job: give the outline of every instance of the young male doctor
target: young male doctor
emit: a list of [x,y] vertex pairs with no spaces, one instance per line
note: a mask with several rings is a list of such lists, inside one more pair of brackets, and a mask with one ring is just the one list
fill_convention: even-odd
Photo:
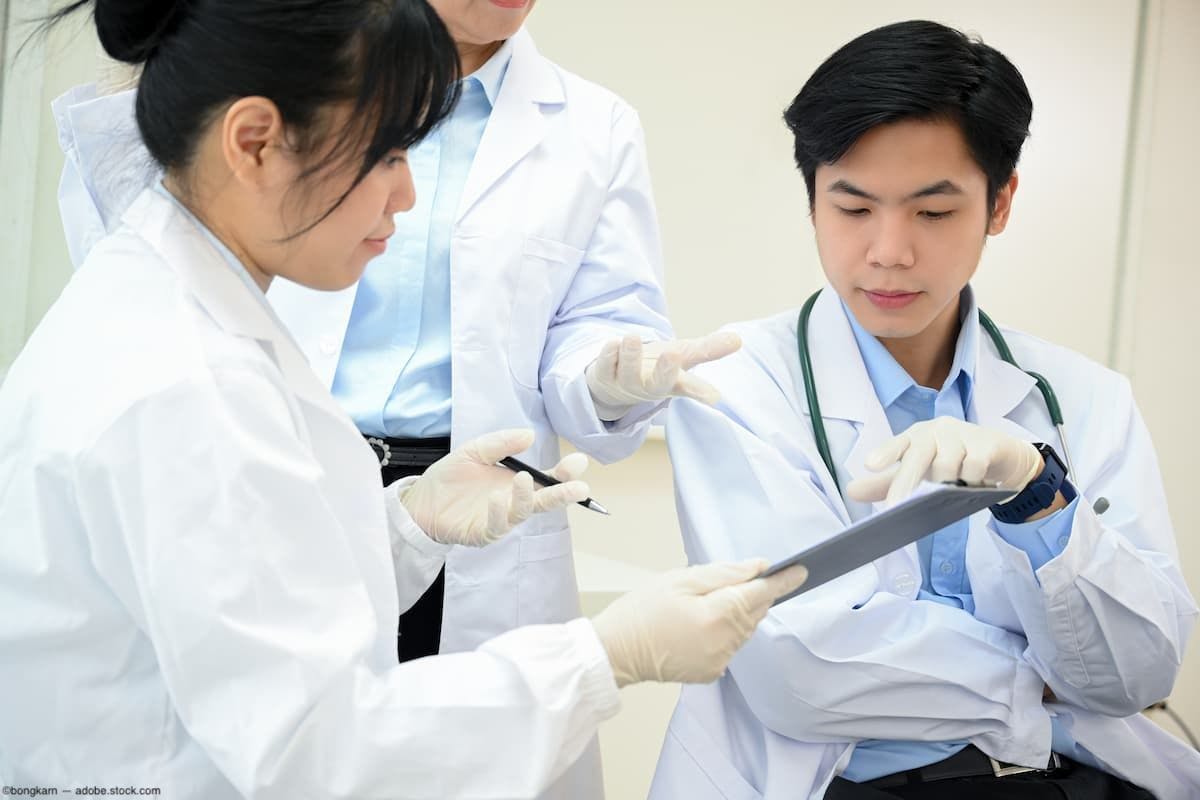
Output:
[[[557,462],[560,436],[602,463],[624,459],[642,443],[654,413],[674,394],[713,399],[712,392],[685,372],[693,364],[731,352],[739,343],[729,334],[669,343],[657,222],[638,114],[620,98],[541,57],[523,24],[536,0],[432,0],[458,47],[463,75],[460,101],[447,121],[409,154],[417,206],[396,218],[398,246],[374,261],[356,286],[331,295],[277,280],[268,298],[320,377],[378,452],[385,484],[421,471],[456,445],[497,428],[530,427],[537,440],[521,458],[536,467]],[[471,649],[500,633],[522,625],[565,621],[580,613],[567,514],[560,509],[522,524],[508,538],[485,550],[452,549],[443,574],[400,621],[400,660]],[[68,158],[59,200],[76,264],[152,176],[140,168],[130,93],[90,99],[86,88],[67,95],[57,104],[61,136]],[[564,779],[555,796],[578,798],[601,796],[599,761],[594,747]]]
[[[1182,577],[1154,450],[1125,378],[1066,349],[1011,329],[1001,334],[1020,368],[1004,361],[969,285],[987,238],[1006,229],[1018,187],[1016,166],[1033,107],[1021,74],[999,51],[936,23],[908,21],[871,31],[842,47],[812,75],[785,114],[807,190],[820,259],[829,282],[804,316],[799,308],[731,327],[745,340],[741,352],[698,371],[723,393],[717,408],[679,400],[668,411],[668,436],[686,548],[693,563],[762,553],[782,559],[911,492],[921,480],[984,482],[1012,489],[1014,498],[775,608],[725,676],[712,685],[684,688],[661,757],[651,797],[670,798],[1175,798],[1200,797],[1200,756],[1138,714],[1172,690],[1198,609]],[[1039,372],[1055,390],[1065,423],[1064,441],[1032,376]],[[808,356],[816,404],[807,399],[801,361]]]

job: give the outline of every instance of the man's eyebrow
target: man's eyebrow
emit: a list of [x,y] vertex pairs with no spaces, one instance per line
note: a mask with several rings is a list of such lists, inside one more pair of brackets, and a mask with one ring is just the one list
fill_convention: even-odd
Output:
[[[966,193],[960,186],[949,180],[942,180],[918,190],[905,198],[905,202],[932,196],[943,195],[961,195]],[[882,202],[880,198],[852,184],[844,179],[837,179],[826,188],[828,192],[846,194],[878,203]]]
[[960,195],[964,194],[963,189],[951,181],[947,180],[943,180],[921,189],[911,194],[906,200],[912,200],[937,195]]
[[827,191],[833,193],[840,193],[847,194],[869,200],[876,203],[881,202],[879,198],[857,187],[843,179],[838,179],[832,183],[827,187]]

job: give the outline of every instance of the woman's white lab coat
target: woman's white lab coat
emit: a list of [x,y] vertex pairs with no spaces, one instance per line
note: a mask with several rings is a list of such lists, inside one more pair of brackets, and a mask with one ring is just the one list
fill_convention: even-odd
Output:
[[[652,339],[670,336],[661,286],[661,254],[641,131],[636,113],[614,95],[559,68],[539,54],[524,29],[514,37],[511,62],[465,186],[451,245],[452,440],[456,443],[505,427],[530,426],[538,433],[527,460],[538,466],[557,462],[559,435],[604,463],[628,457],[643,441],[654,408],[639,408],[615,425],[598,420],[582,373],[605,341],[628,331]],[[565,512],[559,511],[530,519],[499,544],[482,550],[455,548],[448,556],[442,651],[467,650],[499,633],[524,624],[561,621],[575,616],[579,609]],[[88,87],[62,97],[55,105],[67,163],[59,196],[67,238],[77,261],[153,175],[132,118],[132,91],[84,102]],[[357,289],[335,293],[312,291],[282,280],[273,283],[268,298],[302,349],[322,383],[331,386]]]
[[13,366],[0,392],[0,782],[8,786],[154,786],[169,798],[506,798],[534,796],[583,751],[600,721],[615,712],[619,696],[602,647],[587,621],[512,631],[469,653],[396,665],[394,621],[435,576],[447,549],[426,539],[379,480],[378,464],[265,303],[168,197],[147,189],[124,215],[126,226],[96,245]]
[[[559,435],[603,463],[627,457],[641,444],[657,406],[642,406],[611,425],[598,420],[583,374],[605,340],[630,332],[647,340],[671,337],[662,288],[661,251],[640,122],[635,111],[613,94],[558,67],[540,55],[525,30],[515,36],[510,64],[464,189],[451,245],[452,442],[457,443],[496,429],[524,426],[536,430],[536,442],[524,459],[539,467],[557,462]],[[496,545],[480,550],[454,548],[447,556],[442,652],[464,651],[518,625],[559,622],[578,616],[580,610],[566,512],[557,510],[527,521]],[[60,195],[68,242],[77,261],[153,172],[137,137],[130,92],[83,102],[89,95],[76,91],[56,103],[61,141],[68,158]],[[353,305],[355,288],[331,295],[276,280],[268,297],[325,386],[331,386]],[[575,800],[602,796],[598,756],[592,751],[564,781],[558,796]]]
[[[775,608],[719,682],[684,689],[666,738],[651,798],[818,799],[852,754],[852,742],[865,739],[929,741],[968,740],[999,760],[1034,766],[1047,763],[1052,715],[1109,770],[1169,800],[1200,796],[1200,756],[1137,713],[1170,693],[1198,610],[1182,577],[1153,447],[1124,378],[1063,348],[1014,331],[1005,332],[1018,363],[1049,378],[1061,401],[1080,500],[1066,551],[1034,573],[1024,552],[1003,541],[986,511],[971,518],[966,557],[975,613],[915,599],[922,581],[915,544]],[[813,544],[871,511],[870,506],[843,502],[815,448],[799,367],[795,310],[771,318],[735,326],[746,342],[741,352],[698,370],[723,392],[719,410],[680,400],[668,410],[668,435],[686,548],[692,562],[758,556],[782,558]],[[809,337],[816,383],[841,486],[865,473],[864,456],[892,436],[837,296],[827,287],[813,311]],[[970,421],[1063,450],[1033,379],[1000,359],[981,335]],[[1043,706],[1042,685],[1048,684],[1061,702]],[[1112,505],[1101,517],[1091,504],[1103,495]]]

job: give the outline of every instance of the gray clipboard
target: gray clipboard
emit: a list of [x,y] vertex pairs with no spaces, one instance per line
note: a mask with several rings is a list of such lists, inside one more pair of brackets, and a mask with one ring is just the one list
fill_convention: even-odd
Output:
[[804,564],[808,571],[807,581],[797,590],[776,600],[776,604],[821,585],[918,540],[976,512],[1013,496],[1013,490],[944,484],[925,493],[911,497],[886,510],[863,519],[828,539],[769,567],[763,575],[770,575],[794,564]]

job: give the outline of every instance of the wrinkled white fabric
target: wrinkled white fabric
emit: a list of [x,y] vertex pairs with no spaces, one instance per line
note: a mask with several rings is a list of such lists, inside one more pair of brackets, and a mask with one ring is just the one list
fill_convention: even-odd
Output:
[[10,786],[155,786],[168,798],[534,798],[584,752],[600,722],[615,713],[620,699],[603,646],[587,620],[517,629],[468,652],[396,664],[397,575],[433,575],[444,547],[427,539],[379,483],[378,461],[264,304],[170,199],[149,190],[125,213],[126,226],[98,243],[33,335],[0,388],[0,781]]

